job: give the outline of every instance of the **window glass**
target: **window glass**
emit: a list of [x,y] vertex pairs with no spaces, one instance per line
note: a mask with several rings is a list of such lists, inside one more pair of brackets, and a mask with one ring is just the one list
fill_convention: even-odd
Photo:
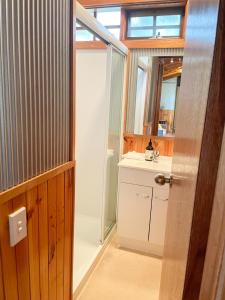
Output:
[[121,13],[120,8],[98,8],[97,11],[97,19],[102,25],[106,26],[110,26],[119,25],[120,27],[120,23]]
[[131,29],[130,31],[129,29],[128,36],[131,37],[153,37],[153,29],[144,29],[140,30],[136,29]]
[[156,31],[156,35],[164,37],[168,37],[171,36],[169,37],[179,36],[180,34],[180,29],[178,28],[161,28],[163,29],[157,28]]
[[118,40],[120,37],[120,28],[108,28],[108,29]]
[[[110,31],[115,37],[119,39],[120,37],[120,28],[121,10],[119,7],[115,7],[111,8],[108,7],[104,8],[93,8],[87,9],[88,11],[91,15],[96,17],[98,21]],[[85,41],[100,40],[82,26],[84,25],[79,24],[79,22],[76,22],[76,40],[79,41]]]
[[153,26],[153,16],[143,16],[139,17],[131,17],[130,20],[130,27],[138,27],[149,26]]
[[94,9],[92,8],[88,8],[87,10],[93,17],[94,15]]
[[181,25],[182,21],[183,9],[178,7],[179,8],[165,8],[145,10],[133,11],[128,12],[128,24],[127,37],[132,38],[145,38],[150,37],[148,38],[161,37],[179,37],[181,32]]
[[179,15],[166,15],[162,16],[157,16],[156,19],[156,26],[160,26],[164,25],[168,26],[169,25],[180,25],[181,20],[181,16]]
[[76,41],[89,41],[93,40],[94,37],[93,34],[88,31],[88,30],[83,29],[81,30],[77,30],[76,33]]

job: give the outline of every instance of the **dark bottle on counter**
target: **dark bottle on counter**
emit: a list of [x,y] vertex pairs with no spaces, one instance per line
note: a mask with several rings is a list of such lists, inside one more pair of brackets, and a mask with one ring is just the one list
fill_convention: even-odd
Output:
[[148,161],[152,161],[154,156],[154,150],[151,139],[150,140],[148,146],[146,147],[145,154],[145,160]]

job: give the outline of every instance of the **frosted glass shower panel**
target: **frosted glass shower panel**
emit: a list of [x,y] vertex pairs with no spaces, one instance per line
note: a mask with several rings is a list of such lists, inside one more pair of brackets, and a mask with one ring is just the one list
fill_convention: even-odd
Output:
[[120,53],[111,47],[111,70],[110,93],[109,123],[108,130],[108,144],[106,164],[106,187],[104,215],[103,229],[104,233],[104,238],[107,236],[116,221],[116,209],[117,197],[118,165],[120,153],[121,131],[122,111],[123,89],[124,73],[124,69],[125,57]]

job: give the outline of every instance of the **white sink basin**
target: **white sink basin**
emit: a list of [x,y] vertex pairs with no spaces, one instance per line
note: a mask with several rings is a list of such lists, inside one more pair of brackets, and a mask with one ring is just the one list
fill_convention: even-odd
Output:
[[147,170],[158,173],[161,172],[171,173],[172,161],[172,157],[166,156],[159,156],[156,161],[145,161],[144,154],[145,153],[130,152],[124,155],[123,154],[123,159],[119,162],[118,166],[122,167],[140,169]]

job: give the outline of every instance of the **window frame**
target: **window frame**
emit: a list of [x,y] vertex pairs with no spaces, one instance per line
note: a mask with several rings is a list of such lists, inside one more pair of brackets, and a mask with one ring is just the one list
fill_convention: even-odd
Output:
[[[94,41],[95,36],[89,29],[84,26],[83,25],[83,24],[78,21],[80,20],[76,20],[76,38],[75,38],[76,42],[90,42]],[[76,39],[77,37],[77,32],[80,31],[81,31],[84,30],[88,32],[92,35],[93,35],[93,39],[87,40],[78,40]],[[77,25],[78,23],[79,25],[78,27]]]
[[[134,10],[130,9],[126,11],[126,18],[127,22],[126,27],[126,33],[125,35],[127,40],[141,40],[146,39],[144,40],[165,39],[177,39],[182,38],[183,34],[184,21],[185,15],[185,11],[184,7],[180,6],[176,7],[155,8],[154,7],[147,9],[141,9],[137,10],[137,9]],[[149,36],[132,37],[128,35],[130,28],[140,30],[145,30],[152,29],[153,31],[153,35],[157,29],[157,28],[164,29],[179,29],[179,35],[177,36],[163,36],[157,37],[157,35]],[[164,16],[175,15],[178,14],[182,17],[181,18],[180,25],[156,25],[156,17],[159,16]],[[149,17],[147,16],[152,16],[153,18],[153,25],[151,26],[130,27],[130,21],[131,17],[146,17],[144,16]]]
[[[110,30],[111,29],[119,29],[119,35],[118,39],[120,40],[121,28],[121,18],[120,20],[120,24],[118,25],[106,25],[108,26],[103,25],[106,29]],[[90,7],[91,8],[87,8],[87,10],[93,11],[93,15],[96,19],[97,21],[97,16],[98,10],[103,8],[106,9],[106,7]],[[78,20],[77,23],[79,23],[80,26],[78,28],[76,25],[76,31],[83,30],[89,30],[83,26]],[[99,38],[95,35],[93,33],[93,39],[91,40],[87,40],[84,42],[88,42],[99,41]],[[116,7],[119,8],[121,11],[121,7],[120,6]],[[111,7],[107,7],[110,10]],[[82,41],[78,41],[76,42],[80,42]]]

